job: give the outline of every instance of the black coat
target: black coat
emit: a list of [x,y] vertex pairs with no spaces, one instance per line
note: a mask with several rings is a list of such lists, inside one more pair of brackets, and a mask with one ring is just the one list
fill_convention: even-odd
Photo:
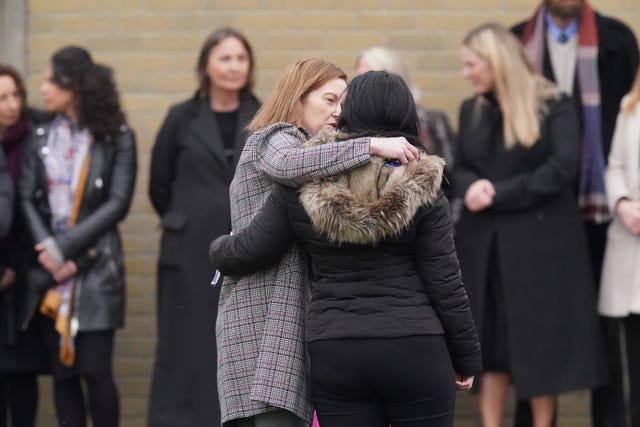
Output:
[[438,193],[442,172],[442,160],[424,154],[420,161],[394,171],[380,159],[341,177],[304,185],[299,199],[297,190],[278,184],[261,211],[250,225],[233,236],[223,236],[211,244],[210,254],[224,274],[245,275],[277,262],[296,236],[310,257],[311,298],[307,307],[306,338],[308,342],[327,339],[370,338],[390,338],[444,333],[456,371],[464,375],[473,375],[481,371],[480,351],[455,252],[448,203],[443,195]]
[[[602,143],[606,162],[609,153],[617,116],[622,98],[629,92],[635,78],[639,62],[638,45],[632,31],[620,21],[595,13],[598,35],[598,67],[601,102]],[[543,75],[554,82],[555,77],[550,60],[546,43],[543,61]],[[582,121],[582,108],[578,78],[576,77],[573,95],[579,120]],[[512,28],[513,33],[521,38],[527,22],[522,22]]]
[[475,214],[464,208],[456,228],[456,244],[464,281],[482,340],[491,250],[493,244],[504,295],[511,371],[517,396],[523,398],[591,387],[605,381],[599,329],[595,308],[595,298],[585,239],[572,186],[578,166],[578,128],[573,105],[568,97],[548,101],[549,110],[542,120],[539,140],[529,149],[519,145],[506,150],[502,133],[502,113],[495,102],[474,98],[463,102],[460,113],[458,155],[456,162],[454,191],[462,198],[470,184],[482,178],[492,181],[496,191],[493,206]]
[[[44,345],[37,322],[31,322],[25,330],[21,331],[20,315],[24,313],[28,304],[29,291],[26,285],[25,274],[30,256],[33,251],[33,245],[20,210],[19,197],[15,197],[12,209],[5,209],[4,205],[0,206],[0,215],[8,215],[10,226],[8,235],[0,239],[0,277],[5,269],[12,269],[16,275],[16,281],[7,289],[0,291],[0,375],[20,372],[27,373],[39,373],[48,371],[48,362]],[[3,146],[0,150],[0,158],[4,159],[4,151],[19,159],[26,136],[27,128],[25,134],[21,135],[14,135],[15,139],[11,141],[2,141]],[[9,173],[6,177],[8,185],[17,193],[18,179]],[[38,114],[34,111],[28,111],[26,120],[38,119]],[[0,174],[0,182],[6,178],[3,170]],[[9,215],[13,209],[13,218]],[[2,197],[0,194],[0,205]]]
[[[46,155],[46,146],[51,124],[47,123],[32,128],[26,140],[20,166],[19,193],[22,213],[34,244],[52,236],[65,259],[74,260],[78,266],[73,313],[78,317],[80,332],[114,329],[124,325],[125,302],[125,274],[121,238],[117,226],[127,215],[133,195],[137,169],[136,145],[134,133],[124,124],[115,135],[94,138],[89,150],[90,159],[84,192],[75,226],[61,233],[53,235],[50,225],[51,215],[47,193],[47,180],[45,167],[41,157]],[[53,280],[38,264],[33,255],[27,278],[30,291],[30,296],[27,310],[22,318],[23,326],[27,325],[36,309],[41,295],[47,287],[53,285]]]
[[193,98],[171,108],[157,136],[151,159],[149,194],[157,213],[161,216],[162,236],[158,268],[157,316],[158,322],[158,340],[149,407],[149,427],[181,425],[196,427],[220,423],[220,413],[217,401],[215,325],[220,287],[209,286],[216,268],[208,262],[207,249],[211,239],[230,231],[230,214],[229,187],[247,136],[244,129],[261,104],[251,95],[241,101],[233,154],[233,163],[229,164],[216,119],[211,110],[208,99]]

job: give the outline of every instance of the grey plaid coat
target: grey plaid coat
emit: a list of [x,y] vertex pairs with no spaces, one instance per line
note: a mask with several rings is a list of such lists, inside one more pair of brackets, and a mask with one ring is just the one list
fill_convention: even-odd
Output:
[[[218,352],[218,385],[223,423],[281,408],[311,422],[313,409],[311,404],[308,380],[308,369],[304,339],[304,326],[306,295],[306,270],[298,245],[293,245],[276,267],[242,278],[226,277],[222,286],[216,329]],[[247,140],[230,189],[232,229],[236,231],[246,226],[260,210],[270,193],[275,181],[290,186],[299,186],[316,178],[338,174],[369,162],[370,138],[364,138],[301,149],[307,137],[297,128],[287,123],[278,123],[257,131]]]

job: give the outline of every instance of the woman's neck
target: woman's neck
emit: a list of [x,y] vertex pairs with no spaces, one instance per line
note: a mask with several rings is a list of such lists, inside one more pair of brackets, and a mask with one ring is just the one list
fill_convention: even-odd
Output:
[[215,112],[229,112],[234,111],[238,109],[240,103],[240,99],[239,92],[235,91],[229,91],[219,90],[212,88],[209,93],[209,100],[211,109]]
[[75,123],[77,123],[77,114],[75,110],[75,107],[71,107],[62,112],[65,116]]

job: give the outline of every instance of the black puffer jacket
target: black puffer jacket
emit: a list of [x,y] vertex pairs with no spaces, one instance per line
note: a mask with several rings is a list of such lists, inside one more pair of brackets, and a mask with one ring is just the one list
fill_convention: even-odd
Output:
[[481,370],[480,349],[455,251],[448,203],[439,190],[444,162],[439,157],[423,155],[420,161],[397,167],[388,165],[381,159],[375,159],[369,164],[346,174],[305,185],[300,191],[278,185],[252,224],[234,236],[223,236],[212,243],[209,253],[224,274],[243,275],[259,270],[278,260],[296,235],[310,256],[311,300],[307,308],[306,332],[308,341],[342,338],[385,338],[444,333],[451,352],[456,371],[464,375],[473,375]]
[[[122,246],[117,224],[124,219],[129,209],[134,189],[137,167],[136,146],[134,133],[124,124],[116,135],[94,139],[89,151],[90,159],[85,188],[76,225],[63,233],[53,235],[50,227],[51,215],[48,199],[46,171],[41,157],[47,155],[46,145],[51,123],[46,123],[32,129],[25,143],[21,164],[21,175],[19,185],[19,194],[22,212],[34,243],[53,237],[64,258],[74,260],[78,266],[79,271],[75,288],[74,315],[78,317],[80,331],[90,331],[112,329],[123,326],[124,320],[125,279]],[[22,318],[23,328],[27,325],[45,289],[53,284],[53,279],[39,265],[34,257],[27,275],[28,284],[31,292],[28,307]]]

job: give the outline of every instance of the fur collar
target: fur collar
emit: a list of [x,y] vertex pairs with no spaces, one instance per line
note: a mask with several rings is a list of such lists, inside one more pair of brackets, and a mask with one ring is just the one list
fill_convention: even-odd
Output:
[[[420,206],[432,203],[438,198],[444,165],[444,160],[439,157],[421,153],[421,160],[397,167],[386,165],[384,159],[373,156],[370,163],[346,173],[305,184],[300,190],[300,199],[316,230],[326,234],[331,240],[342,243],[369,244],[376,244],[382,239],[399,234],[411,221]],[[308,142],[304,146],[313,146],[344,139],[347,135],[340,135],[335,132],[323,132]]]

